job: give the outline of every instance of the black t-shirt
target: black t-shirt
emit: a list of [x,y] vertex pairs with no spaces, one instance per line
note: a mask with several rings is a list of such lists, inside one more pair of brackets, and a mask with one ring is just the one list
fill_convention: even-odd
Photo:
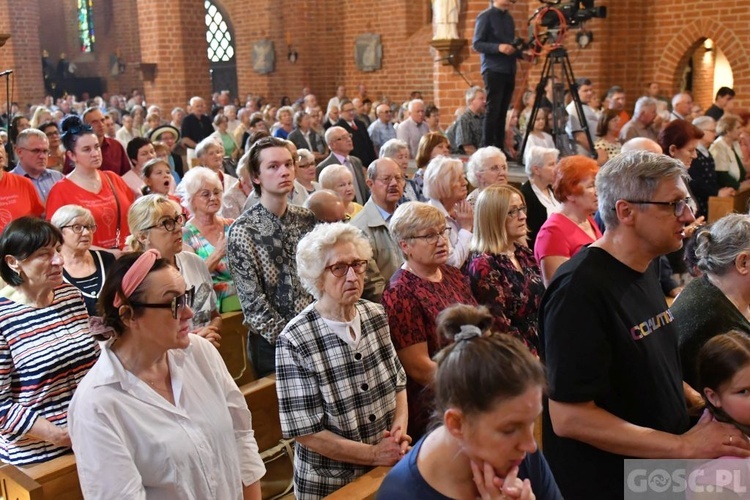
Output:
[[[541,354],[547,365],[550,400],[572,403],[593,401],[597,406],[633,424],[675,434],[683,434],[690,426],[684,395],[677,340],[677,332],[660,286],[655,263],[643,274],[625,265],[600,248],[589,247],[582,250],[561,267],[549,287],[540,307],[540,334],[543,350]],[[584,499],[623,498],[623,457],[606,452],[579,441],[556,436],[551,426],[549,414],[545,406],[544,423],[544,452],[565,498],[579,500]]]
[[106,273],[116,259],[112,253],[106,251],[94,250],[88,251],[92,255],[96,270],[90,276],[79,278],[73,278],[63,269],[64,280],[77,288],[81,291],[87,309],[90,316],[97,315],[96,305],[105,280]]
[[181,128],[181,136],[189,138],[195,142],[198,143],[210,135],[214,132],[212,122],[210,117],[203,114],[199,120],[194,114],[189,114],[183,120]]

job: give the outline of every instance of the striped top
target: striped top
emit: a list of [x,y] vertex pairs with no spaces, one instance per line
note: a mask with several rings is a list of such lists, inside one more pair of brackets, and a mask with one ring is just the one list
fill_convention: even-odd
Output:
[[97,359],[99,351],[98,344],[89,334],[88,315],[79,291],[71,285],[63,284],[54,289],[54,299],[48,307],[35,308],[0,297],[0,461],[19,465],[43,462],[70,452],[69,448],[25,437],[39,416],[60,427],[67,427],[67,410],[75,388]]

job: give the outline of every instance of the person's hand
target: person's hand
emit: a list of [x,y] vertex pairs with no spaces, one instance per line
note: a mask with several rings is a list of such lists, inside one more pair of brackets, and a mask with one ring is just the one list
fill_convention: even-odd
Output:
[[739,190],[740,191],[744,191],[750,189],[750,180],[744,180],[740,183]]
[[516,52],[516,48],[509,44],[500,44],[498,48],[498,51],[503,54],[510,55]]
[[750,457],[750,444],[747,437],[733,425],[714,420],[710,412],[706,409],[696,425],[681,436],[685,450],[685,458],[710,459],[726,456],[745,458]]
[[691,238],[695,231],[699,228],[705,225],[705,217],[701,216],[696,219],[690,224],[686,226],[683,231],[684,238]]
[[211,255],[216,261],[221,260],[226,254],[227,243],[226,232],[222,231],[214,246],[214,250]]
[[705,401],[697,391],[688,385],[684,383],[684,390],[686,402],[688,409],[688,413],[693,416],[699,416],[702,412],[705,407]]
[[412,439],[409,435],[402,431],[402,427],[399,425],[395,425],[389,432],[394,441],[400,445],[401,451],[402,456],[406,454],[411,448]]
[[217,328],[209,325],[198,329],[191,333],[193,333],[204,338],[209,341],[218,349],[220,346],[221,336]]
[[67,428],[61,427],[57,427],[54,434],[49,441],[51,443],[57,446],[66,447],[72,447],[71,440]]
[[730,187],[725,187],[720,189],[719,188],[718,195],[720,197],[727,197],[734,196],[735,192],[734,188]]
[[372,446],[372,465],[377,466],[392,466],[398,462],[402,456],[401,447],[391,435],[390,431],[386,430],[383,434],[383,439],[377,444]]
[[462,228],[468,231],[472,231],[473,227],[474,211],[472,205],[465,200],[457,202],[454,208],[454,217],[459,224]]
[[499,478],[496,474],[492,465],[486,462],[480,464],[472,460],[470,462],[474,481],[481,500],[535,500],[535,496],[531,488],[530,480],[526,479],[522,481],[517,477],[518,471],[518,467],[513,467],[509,472],[505,478]]

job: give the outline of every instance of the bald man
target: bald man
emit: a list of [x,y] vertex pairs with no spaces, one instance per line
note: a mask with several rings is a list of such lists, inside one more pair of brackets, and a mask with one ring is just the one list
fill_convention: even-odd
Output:
[[313,192],[304,203],[304,207],[312,211],[318,221],[322,223],[330,223],[341,222],[346,220],[345,206],[339,195],[335,191],[323,189]]

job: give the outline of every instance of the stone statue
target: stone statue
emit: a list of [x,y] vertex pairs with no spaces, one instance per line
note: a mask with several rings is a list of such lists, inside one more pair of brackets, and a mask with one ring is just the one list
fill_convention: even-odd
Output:
[[433,17],[434,33],[433,40],[458,39],[457,27],[460,9],[460,0],[432,0],[433,10]]

